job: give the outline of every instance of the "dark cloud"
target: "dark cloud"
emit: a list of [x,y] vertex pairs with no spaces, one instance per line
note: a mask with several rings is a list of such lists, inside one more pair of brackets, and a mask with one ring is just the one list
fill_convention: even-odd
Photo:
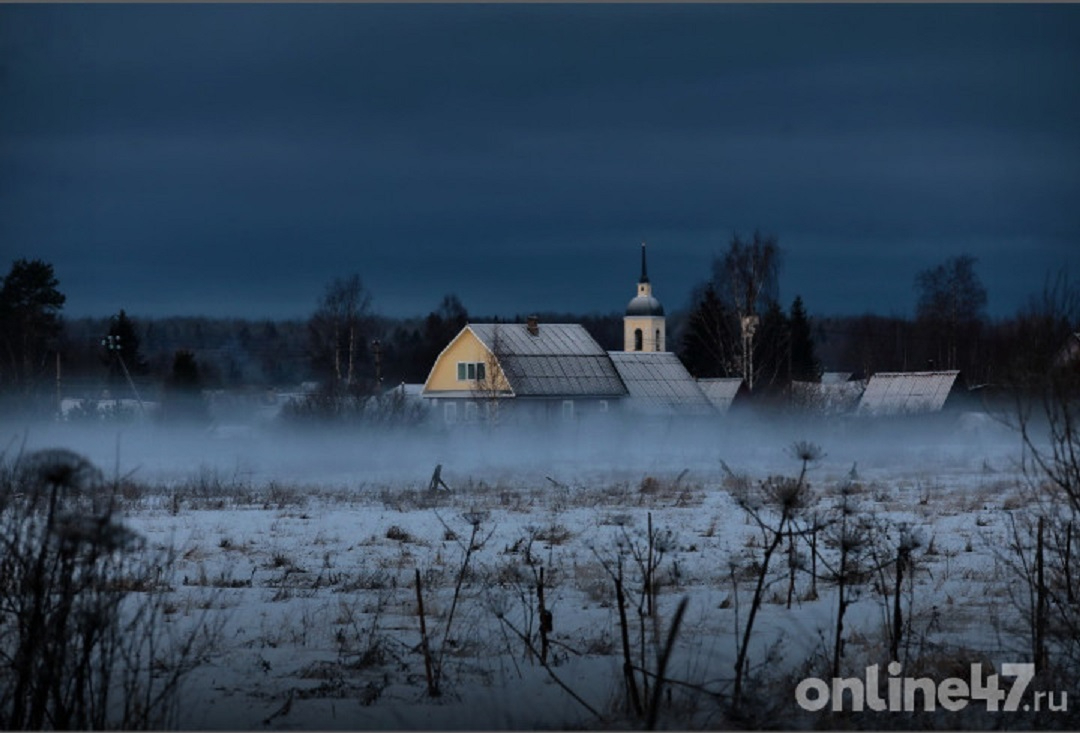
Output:
[[513,314],[535,309],[617,311],[632,291],[638,241],[653,242],[658,292],[675,308],[735,231],[774,231],[787,251],[783,292],[802,293],[812,311],[909,311],[914,273],[962,250],[976,255],[996,313],[1008,313],[1039,287],[1046,272],[1073,258],[1080,232],[1080,6],[412,5],[236,5],[0,6],[0,246],[5,257],[42,256],[55,262],[72,313],[189,312],[277,316],[306,314],[329,278],[359,271],[384,312],[423,313],[454,290],[474,312]]

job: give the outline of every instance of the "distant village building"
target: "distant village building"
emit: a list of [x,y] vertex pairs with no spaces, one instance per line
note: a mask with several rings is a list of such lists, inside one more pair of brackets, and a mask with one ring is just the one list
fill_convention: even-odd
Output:
[[716,409],[676,355],[670,352],[613,352],[607,352],[628,392],[622,407],[630,411],[650,415],[704,415],[716,413]]
[[737,400],[749,394],[744,378],[737,377],[733,378],[703,378],[695,381],[715,411],[721,414],[728,412]]
[[107,389],[103,397],[97,398],[64,398],[60,399],[59,412],[60,418],[64,420],[81,419],[95,419],[118,418],[128,416],[136,418],[156,417],[161,411],[161,403],[157,401],[151,401],[128,398],[119,398],[110,396]]
[[856,414],[877,416],[940,412],[951,399],[955,400],[960,390],[958,382],[959,370],[891,373],[875,373],[868,381],[856,409]]
[[635,297],[628,304],[624,321],[624,352],[606,352],[580,324],[542,324],[533,316],[524,324],[483,323],[466,325],[438,357],[423,387],[422,395],[439,406],[446,422],[502,419],[504,414],[519,418],[571,419],[618,409],[645,415],[699,415],[713,412],[712,404],[675,354],[666,351],[666,326],[663,307],[653,295],[647,272],[645,248],[642,244],[641,276]]
[[583,412],[605,412],[612,402],[626,395],[626,389],[606,351],[596,342],[584,327],[578,324],[541,324],[533,317],[525,324],[484,323],[466,325],[438,357],[424,385],[422,395],[440,404],[445,422],[474,421],[482,416],[487,420],[500,419],[499,411],[505,409],[520,413],[528,406],[530,416],[574,418]]
[[646,245],[642,242],[641,255],[641,272],[635,297],[628,303],[624,318],[624,350],[620,352],[608,352],[628,392],[621,406],[628,411],[649,415],[705,415],[714,411],[707,397],[676,355],[666,350],[666,320],[663,306],[653,294],[647,271]]

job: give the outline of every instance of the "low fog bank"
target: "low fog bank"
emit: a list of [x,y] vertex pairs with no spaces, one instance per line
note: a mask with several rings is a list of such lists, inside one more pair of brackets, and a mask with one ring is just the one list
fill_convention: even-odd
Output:
[[794,470],[798,463],[789,452],[794,441],[812,441],[827,454],[820,465],[828,472],[848,471],[856,463],[860,473],[909,474],[916,471],[997,470],[1012,468],[1020,455],[1020,433],[982,413],[897,418],[807,419],[764,418],[747,415],[705,420],[683,419],[634,420],[617,418],[540,426],[501,425],[496,428],[467,425],[452,428],[372,429],[314,427],[288,428],[273,425],[206,429],[184,429],[152,424],[81,424],[0,422],[0,445],[7,455],[47,448],[67,448],[86,456],[109,475],[131,476],[139,482],[168,484],[207,472],[223,480],[359,487],[378,485],[426,486],[436,465],[443,465],[443,478],[451,485],[468,481],[553,480],[571,487],[601,479],[638,480],[646,475],[674,475],[688,469],[699,480],[721,475],[723,462],[735,470],[760,475]]

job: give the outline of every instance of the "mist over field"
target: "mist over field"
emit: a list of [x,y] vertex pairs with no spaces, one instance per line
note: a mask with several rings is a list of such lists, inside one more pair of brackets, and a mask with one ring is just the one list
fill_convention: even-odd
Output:
[[824,465],[870,471],[908,470],[915,461],[937,470],[975,466],[1002,468],[1019,458],[1020,436],[1005,420],[982,412],[891,418],[768,418],[747,414],[720,419],[696,420],[692,418],[649,420],[626,417],[597,418],[565,425],[398,429],[260,426],[224,426],[216,429],[175,427],[151,423],[102,424],[0,422],[0,438],[7,452],[62,447],[84,455],[110,475],[118,474],[142,482],[171,482],[189,477],[194,472],[210,472],[221,478],[250,481],[361,487],[381,484],[426,486],[436,465],[442,464],[446,481],[487,481],[547,477],[571,486],[597,480],[675,474],[687,470],[702,478],[719,476],[723,461],[732,467],[754,472],[783,470],[794,441],[812,441],[825,451]]

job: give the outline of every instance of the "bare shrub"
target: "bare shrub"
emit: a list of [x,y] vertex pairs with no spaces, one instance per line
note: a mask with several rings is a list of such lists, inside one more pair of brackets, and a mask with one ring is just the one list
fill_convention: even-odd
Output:
[[401,527],[397,525],[392,525],[386,530],[385,537],[390,540],[405,543],[409,543],[413,542],[413,537]]
[[[821,449],[814,444],[800,440],[791,447],[792,455],[802,464],[797,478],[773,476],[755,485],[746,476],[737,474],[722,463],[726,475],[724,483],[739,505],[760,529],[762,551],[760,561],[753,574],[755,587],[741,639],[737,636],[737,647],[732,701],[734,710],[738,710],[743,703],[743,686],[748,670],[747,652],[757,614],[764,600],[769,580],[770,563],[785,538],[792,536],[795,522],[811,502],[810,489],[806,477],[809,465],[823,456]],[[733,579],[737,569],[733,566],[732,573]]]
[[200,622],[193,631],[177,639],[169,638],[169,626],[161,623],[168,610],[166,573],[174,561],[171,552],[156,556],[145,548],[143,540],[123,524],[116,510],[120,497],[90,462],[67,450],[35,451],[11,462],[0,457],[0,603],[0,729],[137,728],[162,728],[174,713],[180,681],[212,639]]
[[553,522],[547,526],[538,529],[528,528],[536,541],[542,542],[552,546],[562,545],[572,538],[572,532],[563,524]]

